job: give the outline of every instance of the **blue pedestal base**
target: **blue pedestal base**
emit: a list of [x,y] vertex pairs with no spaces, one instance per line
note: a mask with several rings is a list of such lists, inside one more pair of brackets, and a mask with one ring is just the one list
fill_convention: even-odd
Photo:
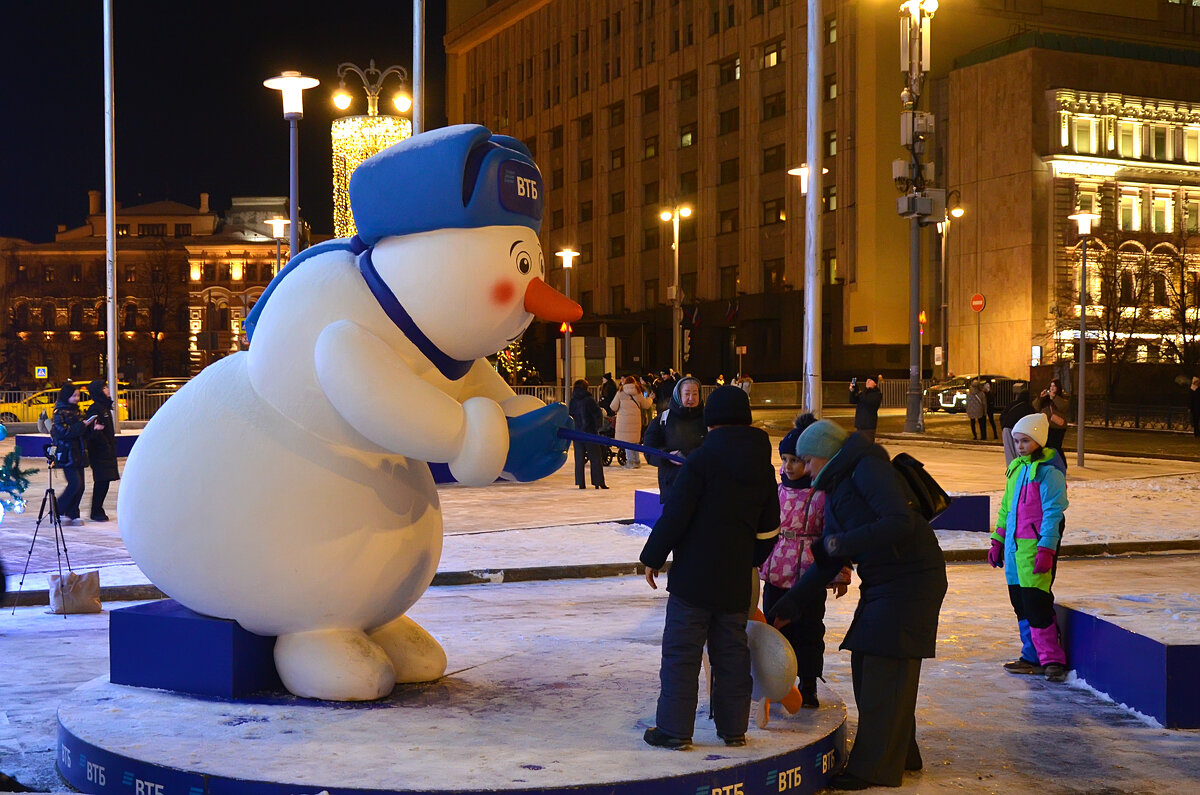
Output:
[[634,521],[652,528],[662,512],[662,505],[659,501],[659,489],[637,489],[634,496]]
[[[15,447],[22,458],[43,458],[45,446],[51,444],[51,437],[47,434],[18,434],[14,437]],[[127,457],[138,437],[138,434],[118,434],[115,439],[117,457]]]
[[930,521],[933,529],[984,532],[991,532],[990,509],[990,497],[983,495],[965,495],[954,497],[949,507]]
[[283,690],[275,668],[273,654],[275,638],[256,635],[243,629],[234,621],[200,615],[169,599],[113,610],[110,615],[110,679],[115,683],[227,698],[238,698],[262,690]]

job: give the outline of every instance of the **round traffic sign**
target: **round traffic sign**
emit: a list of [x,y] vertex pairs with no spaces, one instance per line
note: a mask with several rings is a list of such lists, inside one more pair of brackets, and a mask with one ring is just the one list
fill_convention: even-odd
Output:
[[976,293],[971,297],[971,307],[974,312],[981,312],[985,307],[985,299],[982,294]]

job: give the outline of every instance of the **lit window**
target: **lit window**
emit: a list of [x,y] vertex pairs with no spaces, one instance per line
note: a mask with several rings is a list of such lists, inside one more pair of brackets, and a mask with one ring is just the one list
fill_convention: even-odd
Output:
[[1118,124],[1118,131],[1119,139],[1118,144],[1120,156],[1128,158],[1140,158],[1140,123],[1123,121]]
[[696,132],[696,124],[693,123],[684,125],[680,128],[679,143],[679,148],[684,148],[692,146],[695,142]]
[[1124,231],[1138,231],[1140,227],[1140,196],[1136,193],[1123,193],[1120,198],[1120,229]]
[[1096,120],[1092,118],[1075,118],[1073,126],[1074,130],[1074,150],[1078,153],[1095,153],[1097,148],[1096,143]]
[[1172,214],[1172,199],[1168,196],[1154,196],[1151,205],[1151,231],[1157,233],[1169,233],[1173,231]]
[[1195,163],[1200,162],[1200,129],[1194,128],[1184,130],[1184,160],[1191,163]]
[[1166,125],[1154,125],[1151,129],[1151,155],[1154,160],[1171,160],[1171,151],[1169,129]]
[[784,58],[784,42],[775,42],[765,46],[762,58],[762,68],[765,69],[773,68],[782,62]]

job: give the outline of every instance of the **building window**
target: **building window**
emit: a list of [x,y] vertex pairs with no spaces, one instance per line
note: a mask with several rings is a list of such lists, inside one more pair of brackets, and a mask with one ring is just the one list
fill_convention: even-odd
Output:
[[826,43],[831,44],[836,43],[837,39],[837,22],[836,17],[830,17],[826,22]]
[[176,238],[190,237],[192,233],[190,224],[179,223],[174,225],[174,233]]
[[77,283],[82,282],[82,265],[78,263],[73,263],[70,267],[70,277],[72,282]]
[[579,222],[581,223],[590,221],[593,217],[593,202],[590,200],[580,202],[579,207]]
[[138,224],[138,236],[166,236],[167,232],[165,223],[159,223],[155,224]]
[[623,257],[625,253],[625,237],[623,234],[610,237],[609,242],[609,256],[613,258]]
[[1141,154],[1140,141],[1140,123],[1123,121],[1118,123],[1118,151],[1121,156],[1127,158],[1139,158]]
[[740,80],[740,58],[735,58],[721,63],[718,70],[719,85],[725,85],[735,81]]
[[737,289],[738,279],[737,275],[738,269],[736,265],[719,268],[719,279],[720,291],[719,298],[723,300],[734,300],[737,296]]
[[137,280],[137,266],[127,266],[125,269],[125,281],[129,283],[136,282]]
[[762,203],[762,225],[768,225],[784,221],[786,217],[785,210],[785,201],[782,197],[767,200]]
[[625,208],[625,195],[624,191],[618,191],[610,194],[610,213],[615,214],[624,212]]
[[739,130],[740,118],[740,109],[736,107],[719,113],[718,135],[723,135],[735,132]]
[[53,266],[47,265],[44,269],[43,274],[43,278],[44,282],[49,283],[54,282],[55,278],[55,271]]
[[133,303],[125,304],[122,329],[126,331],[133,331],[137,329],[137,305]]
[[726,210],[719,212],[719,233],[722,234],[737,232],[740,227],[739,208]]
[[786,159],[786,148],[784,144],[780,144],[775,146],[764,149],[762,159],[762,173],[768,173],[783,170]]
[[1194,128],[1184,130],[1183,134],[1184,148],[1184,161],[1191,163],[1196,163],[1200,162],[1200,129]]
[[564,225],[564,213],[562,209],[556,209],[552,211],[551,218],[551,229],[561,229]]
[[559,126],[550,130],[549,134],[550,138],[550,147],[554,150],[562,148],[563,144],[563,128]]
[[625,119],[625,106],[623,102],[618,102],[609,107],[609,127],[615,127],[622,125]]
[[658,226],[643,229],[643,250],[647,251],[660,248],[660,231]]
[[658,202],[660,194],[658,181],[654,180],[644,184],[643,189],[643,204],[650,205]]
[[593,260],[593,244],[590,242],[585,242],[580,247],[580,264],[590,264]]
[[625,293],[623,285],[614,285],[610,287],[610,310],[612,314],[622,313],[625,309]]
[[679,284],[683,299],[688,300],[698,301],[697,280],[697,272],[691,272],[689,273],[682,273],[680,276]]
[[825,134],[825,140],[826,156],[832,157],[837,155],[837,131],[830,131]]
[[1151,129],[1151,156],[1154,160],[1165,161],[1172,159],[1170,129],[1164,125],[1154,125]]
[[48,331],[52,331],[56,330],[56,306],[52,303],[47,303],[42,306],[41,314],[42,330]]
[[69,310],[69,330],[74,331],[83,331],[83,304],[75,303],[70,305]]
[[584,158],[579,163],[579,180],[581,181],[586,180],[591,178],[593,174],[593,162],[591,158]]
[[1141,217],[1141,201],[1140,196],[1137,192],[1121,193],[1119,204],[1120,208],[1119,227],[1122,231],[1140,231]]
[[1184,207],[1184,224],[1187,232],[1193,234],[1200,231],[1200,199],[1192,197],[1188,197],[1185,202]]
[[659,302],[659,279],[647,279],[644,283],[644,308],[651,308],[657,306]]
[[824,77],[825,100],[836,100],[838,92],[836,74],[829,74]]
[[591,114],[587,114],[579,119],[579,129],[580,139],[587,139],[592,135],[593,129],[593,118]]
[[771,293],[775,293],[782,292],[784,288],[784,262],[783,258],[775,258],[763,260],[763,284],[764,292]]
[[658,153],[658,136],[656,135],[645,137],[643,145],[643,159],[646,160],[657,157]]
[[739,161],[736,157],[728,160],[722,161],[719,165],[719,184],[727,184],[735,182],[739,179]]
[[696,140],[696,133],[697,127],[696,123],[690,123],[681,126],[679,133],[679,148],[686,148],[692,146]]
[[1095,153],[1097,149],[1097,120],[1093,118],[1077,117],[1073,121],[1074,143],[1074,151],[1078,153]]
[[783,62],[785,46],[783,41],[779,41],[768,44],[764,48],[762,59],[762,68],[765,69],[773,68]]
[[117,224],[115,228],[116,230],[116,235],[119,237],[125,237],[129,236],[130,230],[130,224]]
[[823,189],[823,196],[824,212],[830,212],[837,210],[837,191],[835,185],[829,185]]
[[1171,233],[1173,229],[1173,202],[1170,196],[1153,196],[1151,206],[1151,231],[1155,233]]
[[695,193],[698,187],[697,174],[697,170],[689,170],[691,171],[681,172],[679,178],[679,185],[680,193],[686,195]]
[[551,175],[551,189],[562,189],[564,182],[564,169],[561,167],[557,167],[552,170]]
[[839,282],[841,278],[838,272],[837,264],[836,249],[824,249],[822,253],[823,272],[826,273],[827,284],[835,284]]
[[[659,91],[657,87],[642,93],[642,108],[643,114],[647,114],[655,112],[659,109]],[[650,60],[653,61],[653,56]]]
[[624,165],[624,147],[620,147],[610,151],[610,168],[613,170],[621,169]]
[[681,77],[679,80],[679,97],[680,101],[686,100],[695,97],[697,93],[698,83],[697,76],[694,72]]
[[764,97],[762,117],[764,121],[783,116],[786,111],[786,96],[784,92],[779,92]]

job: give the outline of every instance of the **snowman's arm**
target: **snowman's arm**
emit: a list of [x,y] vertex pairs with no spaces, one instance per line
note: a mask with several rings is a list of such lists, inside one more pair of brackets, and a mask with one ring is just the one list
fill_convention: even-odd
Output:
[[471,396],[488,398],[500,404],[506,416],[515,417],[542,408],[547,404],[533,395],[517,395],[511,388],[485,359],[479,359],[465,377],[463,397]]
[[461,483],[484,484],[494,481],[502,471],[508,451],[508,432],[504,414],[495,401],[481,397],[468,399],[460,403],[417,375],[403,358],[377,336],[351,320],[341,320],[327,326],[317,338],[314,360],[317,378],[323,392],[340,415],[363,436],[387,450],[424,461],[450,463],[451,472]]

